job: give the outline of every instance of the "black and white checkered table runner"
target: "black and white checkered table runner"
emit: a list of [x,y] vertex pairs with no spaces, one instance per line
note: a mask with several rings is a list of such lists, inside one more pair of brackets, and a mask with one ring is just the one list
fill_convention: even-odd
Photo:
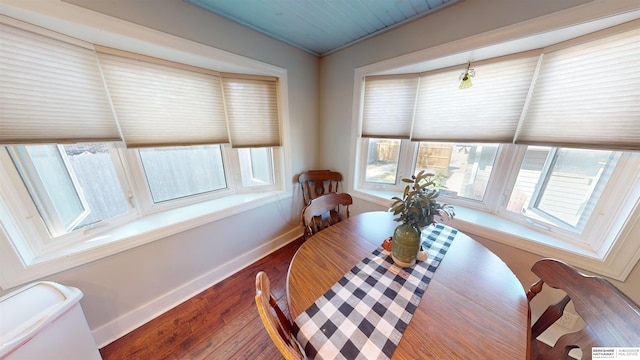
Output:
[[429,282],[456,235],[456,230],[438,223],[429,234],[424,230],[422,246],[430,253],[428,259],[409,268],[402,268],[395,265],[389,253],[380,247],[353,268],[329,290],[305,311],[296,318],[293,325],[293,332],[310,359],[345,359],[350,360],[363,359],[390,359],[412,317]]

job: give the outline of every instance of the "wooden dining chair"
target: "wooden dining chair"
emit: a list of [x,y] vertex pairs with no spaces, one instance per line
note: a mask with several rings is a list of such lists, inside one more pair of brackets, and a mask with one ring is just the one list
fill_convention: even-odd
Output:
[[[314,234],[327,227],[335,224],[350,216],[350,207],[354,201],[348,193],[328,193],[312,200],[302,211],[302,220],[304,228],[304,233],[305,239]],[[341,213],[341,206],[343,210]]]
[[[530,349],[531,359],[568,359],[570,349],[579,348],[582,352],[582,359],[592,359],[592,347],[640,347],[640,308],[634,302],[605,279],[600,277],[585,275],[566,263],[553,259],[542,259],[533,264],[532,271],[540,278],[531,287],[527,293],[527,298],[530,302],[542,289],[544,283],[550,287],[564,291],[567,295],[557,303],[549,306],[531,328],[531,340]],[[586,324],[584,328],[576,332],[564,334],[558,339],[553,347],[541,346],[536,338],[563,316],[564,309],[569,301],[573,302],[575,310]]]
[[305,206],[309,204],[311,200],[325,194],[333,192],[339,193],[340,189],[340,185],[342,180],[342,175],[338,172],[327,170],[310,170],[300,174],[298,177],[298,181],[301,187],[303,198],[303,205]]
[[261,270],[256,276],[256,290],[255,301],[260,317],[267,332],[274,344],[286,360],[292,360],[307,359],[303,352],[291,331],[292,326],[290,321],[277,304],[275,297],[270,293],[270,283],[267,274]]

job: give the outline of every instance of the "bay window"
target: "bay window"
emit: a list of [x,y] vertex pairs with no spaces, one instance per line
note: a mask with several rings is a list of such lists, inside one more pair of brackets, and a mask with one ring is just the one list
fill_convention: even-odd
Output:
[[[0,141],[0,237],[10,242],[24,268],[35,267],[127,239],[129,244],[112,246],[119,251],[149,240],[149,233],[167,234],[163,229],[172,225],[184,229],[225,216],[234,209],[284,190],[280,84],[277,76],[227,73],[91,44],[0,15],[0,101],[2,105]],[[30,280],[72,266],[73,260],[42,272],[29,275]]]
[[622,204],[633,205],[638,199],[616,195],[616,186],[623,186],[623,181],[633,181],[640,169],[640,154],[626,152],[517,145],[502,145],[494,144],[409,142],[405,139],[362,139],[361,150],[367,154],[361,158],[364,174],[357,188],[364,191],[401,192],[405,185],[399,179],[425,170],[435,175],[435,181],[441,189],[441,198],[443,202],[498,214],[506,219],[547,232],[576,243],[587,244],[600,241],[599,236],[605,236],[602,232],[587,234],[585,230],[594,228],[596,223],[602,225],[605,218],[611,223],[618,216],[622,216],[609,201],[606,206],[599,200],[605,194],[617,199]]
[[[460,88],[458,77],[467,65],[394,75],[389,69],[381,75],[363,75],[361,85],[362,91],[354,189],[367,196],[390,198],[391,193],[402,191],[401,179],[425,170],[434,174],[441,187],[441,201],[452,204],[476,224],[472,227],[474,231],[500,237],[499,232],[488,232],[480,229],[500,229],[512,237],[604,262],[618,239],[629,236],[624,229],[631,225],[640,203],[640,49],[640,20],[635,20],[574,39],[542,48],[471,62],[470,66],[476,71],[472,87]],[[516,243],[516,247],[534,251],[536,246]]]

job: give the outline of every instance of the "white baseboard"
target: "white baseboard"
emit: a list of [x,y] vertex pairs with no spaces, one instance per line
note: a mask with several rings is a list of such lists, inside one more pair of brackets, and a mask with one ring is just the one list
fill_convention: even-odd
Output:
[[224,264],[193,280],[124,315],[96,329],[92,329],[92,333],[97,345],[101,348],[146,323],[165,312],[239,271],[258,260],[302,236],[301,229],[296,228],[247,253],[233,259]]

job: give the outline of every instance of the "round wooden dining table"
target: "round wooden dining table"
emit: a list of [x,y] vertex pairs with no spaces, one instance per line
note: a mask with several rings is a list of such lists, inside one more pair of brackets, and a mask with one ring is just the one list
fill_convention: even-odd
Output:
[[[527,359],[528,345],[529,309],[524,289],[517,278],[504,262],[488,249],[465,234],[458,232],[452,244],[430,282],[391,359]],[[312,236],[300,247],[291,262],[287,277],[287,293],[290,315],[293,320],[310,306],[352,268],[382,244],[383,240],[391,235],[398,224],[389,212],[368,212],[355,215]]]

